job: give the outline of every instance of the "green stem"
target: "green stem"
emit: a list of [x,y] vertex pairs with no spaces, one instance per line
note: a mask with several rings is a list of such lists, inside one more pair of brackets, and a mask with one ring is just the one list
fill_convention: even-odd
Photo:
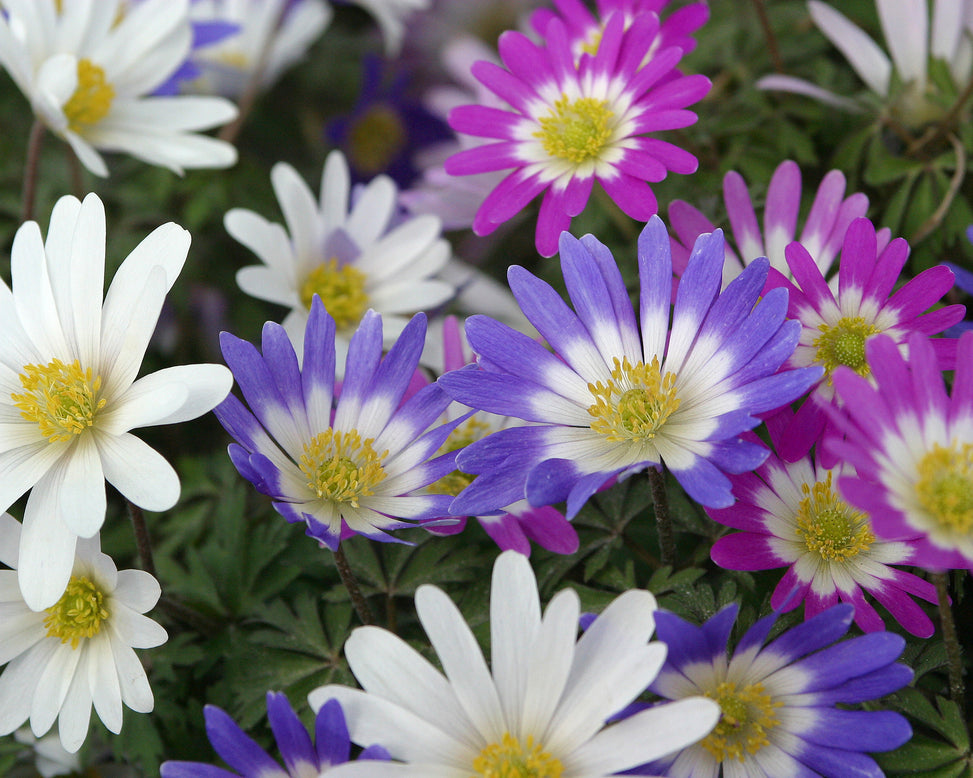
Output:
[[962,656],[949,597],[947,576],[946,572],[935,572],[930,575],[936,588],[942,632],[947,655],[947,661],[950,695],[951,700],[963,709],[965,690],[964,691]]
[[764,36],[771,61],[775,70],[779,73],[785,73],[784,66],[775,35],[766,10],[764,0],[753,0],[753,4],[755,8]]
[[351,601],[362,624],[371,625],[375,623],[373,615],[352,571],[349,562],[340,544],[338,548],[334,553],[335,564],[342,582],[349,594]]
[[675,567],[676,558],[674,534],[668,503],[665,478],[661,470],[650,466],[646,471],[649,482],[654,506],[659,538],[661,563],[665,566]]
[[149,533],[142,509],[130,501],[126,501],[134,532],[137,549],[142,569],[157,578]]
[[22,223],[32,219],[33,214],[40,155],[46,127],[39,120],[35,120],[30,130],[22,189]]

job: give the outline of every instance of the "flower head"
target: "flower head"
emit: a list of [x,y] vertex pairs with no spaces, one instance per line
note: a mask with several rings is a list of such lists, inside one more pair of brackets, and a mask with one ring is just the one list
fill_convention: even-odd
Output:
[[216,94],[239,99],[259,68],[260,88],[266,89],[276,82],[283,72],[300,60],[329,24],[333,12],[326,0],[193,0],[189,15],[196,24],[232,26],[236,30],[215,43],[195,50],[189,61],[193,69],[193,76],[179,85],[182,91],[188,93]]
[[117,570],[111,558],[101,552],[98,535],[78,541],[68,584],[61,598],[45,610],[32,610],[19,594],[17,583],[21,525],[6,513],[0,516],[0,561],[12,569],[0,571],[0,662],[7,665],[0,677],[0,735],[10,734],[28,720],[36,737],[45,734],[57,720],[61,744],[68,752],[76,752],[86,738],[92,706],[109,731],[119,733],[123,717],[122,704],[137,712],[149,713],[155,703],[143,668],[133,649],[155,647],[167,641],[165,630],[143,614],[156,605],[161,587],[151,575],[141,570]]
[[[488,667],[467,624],[444,592],[428,584],[418,588],[415,607],[442,665],[445,677],[405,641],[378,627],[356,628],[344,646],[346,657],[364,691],[329,685],[311,692],[308,699],[314,709],[333,696],[344,707],[353,742],[372,743],[379,733],[392,758],[409,764],[410,774],[454,778],[473,776],[522,775],[567,778],[609,775],[679,749],[710,732],[718,713],[711,700],[696,698],[650,709],[608,728],[603,722],[627,705],[655,676],[665,657],[665,648],[651,639],[655,601],[649,592],[632,590],[616,598],[578,640],[579,599],[573,590],[563,590],[553,597],[542,618],[534,575],[526,558],[513,550],[502,553],[494,566],[490,606],[492,668]],[[337,768],[335,778],[401,776],[403,765],[391,763]]]
[[68,0],[4,0],[5,15],[0,15],[0,62],[30,101],[36,117],[68,143],[86,168],[96,175],[106,176],[109,171],[98,151],[121,151],[147,162],[181,172],[185,168],[226,167],[236,163],[236,150],[228,143],[194,133],[227,123],[236,116],[236,107],[222,98],[183,96],[151,96],[186,60],[192,41],[188,0],[151,0],[127,5],[121,0],[100,0],[96,3]]
[[26,222],[17,232],[11,253],[12,289],[0,282],[0,314],[5,326],[0,351],[4,391],[0,392],[0,508],[5,509],[32,486],[25,510],[20,552],[20,588],[29,606],[40,610],[57,602],[69,580],[77,537],[92,537],[102,526],[106,511],[106,480],[134,504],[155,512],[173,507],[179,496],[179,477],[164,458],[129,432],[134,428],[181,422],[209,412],[229,391],[233,378],[223,365],[176,366],[135,379],[166,295],[182,268],[190,243],[189,233],[172,223],[157,228],[121,263],[103,300],[105,265],[105,216],[102,202],[92,193],[82,203],[72,197],[61,197],[53,210],[45,243],[36,222]]
[[[767,257],[772,267],[790,278],[784,252],[786,246],[796,240],[805,248],[823,275],[827,275],[840,247],[851,220],[865,215],[869,202],[866,194],[854,193],[845,198],[845,177],[840,170],[831,170],[822,180],[798,239],[796,230],[802,195],[801,172],[798,164],[788,159],[777,167],[767,188],[762,233],[745,180],[737,171],[728,171],[723,180],[724,202],[736,248],[726,245],[727,260],[724,265],[724,284],[736,277],[746,265],[759,257]],[[676,200],[669,205],[669,216],[675,236],[672,241],[673,265],[677,276],[684,271],[697,236],[716,229],[699,210],[684,201]],[[889,242],[890,230],[884,229],[878,232],[879,251]]]
[[448,424],[429,430],[450,401],[438,386],[432,384],[401,403],[417,366],[424,340],[426,318],[420,313],[412,319],[384,358],[381,315],[369,310],[350,342],[344,379],[339,394],[335,387],[335,322],[316,297],[308,319],[302,368],[282,326],[269,322],[263,328],[262,354],[251,344],[225,332],[221,337],[223,353],[251,410],[231,394],[215,411],[217,417],[237,442],[230,445],[229,454],[239,472],[261,492],[274,498],[274,509],[290,522],[307,524],[307,534],[335,551],[343,537],[358,533],[376,540],[393,540],[385,531],[409,527],[415,522],[448,515],[449,495],[425,493],[425,488],[455,469],[453,454],[433,458],[456,424]]
[[[237,772],[233,772],[201,763],[174,761],[164,762],[160,768],[161,778],[264,778],[306,778],[325,775],[334,766],[348,762],[350,754],[350,739],[341,705],[335,700],[328,700],[318,710],[315,722],[314,742],[283,693],[267,692],[267,709],[269,722],[285,765],[284,769],[238,726],[226,712],[214,705],[205,705],[204,712],[207,734],[213,747],[224,761]],[[372,745],[357,756],[358,760],[385,760],[389,758],[384,748]]]
[[[751,473],[730,476],[737,502],[728,508],[707,510],[708,515],[717,522],[741,530],[718,539],[710,551],[714,561],[725,569],[752,570],[787,568],[771,598],[772,608],[787,611],[804,603],[807,620],[841,600],[855,606],[855,623],[866,632],[884,629],[883,620],[864,593],[881,603],[906,630],[921,637],[930,637],[935,629],[927,614],[911,599],[911,595],[936,603],[935,587],[931,583],[890,565],[910,564],[914,560],[916,532],[911,537],[888,539],[876,537],[869,515],[848,504],[839,493],[839,479],[854,474],[854,469],[844,463],[832,469],[822,468],[810,455],[788,464],[772,454],[760,468]],[[792,415],[785,410],[766,422],[775,448]]]
[[855,466],[856,474],[841,477],[838,488],[850,504],[871,514],[875,533],[881,537],[917,536],[914,564],[938,570],[973,566],[973,361],[973,333],[964,333],[959,342],[952,397],[947,396],[934,347],[922,334],[914,333],[908,339],[908,359],[904,358],[897,342],[885,335],[877,336],[865,346],[874,381],[869,382],[846,367],[837,370],[833,381],[843,409],[829,411],[836,430],[847,435],[846,439],[830,439],[825,445]]
[[[884,333],[903,345],[912,332],[929,336],[940,332],[963,318],[964,306],[946,306],[926,313],[952,286],[954,276],[945,266],[938,266],[925,270],[899,288],[894,288],[908,256],[909,248],[905,240],[897,237],[881,250],[874,226],[865,218],[854,219],[844,237],[835,288],[829,285],[807,250],[799,243],[791,243],[785,251],[788,266],[794,279],[793,283],[777,273],[770,274],[769,286],[788,288],[789,292],[788,316],[802,325],[799,343],[787,364],[791,367],[818,365],[824,369],[823,380],[815,386],[782,438],[779,454],[787,462],[804,457],[815,443],[833,431],[825,410],[834,400],[832,376],[837,367],[845,366],[866,377],[872,372],[865,345],[875,334]],[[950,369],[954,361],[956,344],[954,340],[938,339],[933,342],[943,369]],[[819,463],[830,469],[836,463],[828,450],[817,453]]]
[[364,9],[376,19],[385,41],[385,52],[388,57],[395,57],[400,51],[405,31],[405,21],[411,15],[429,8],[432,0],[348,0]]
[[536,233],[536,246],[544,257],[556,253],[558,236],[586,206],[595,179],[626,214],[642,222],[657,212],[657,203],[648,182],[660,181],[671,171],[686,174],[696,171],[696,157],[666,141],[647,137],[647,133],[684,127],[694,122],[697,116],[685,108],[705,96],[711,83],[702,75],[682,76],[674,70],[683,52],[675,45],[660,51],[646,64],[642,59],[659,30],[659,18],[653,13],[639,14],[626,30],[624,14],[617,12],[610,16],[595,54],[584,53],[576,65],[567,26],[558,18],[553,19],[545,26],[545,45],[537,45],[519,32],[507,31],[498,41],[504,68],[486,61],[474,64],[473,75],[510,105],[509,110],[480,105],[459,106],[450,113],[449,122],[455,131],[497,140],[462,151],[446,160],[445,172],[457,176],[513,169],[481,204],[473,224],[474,233],[485,235],[523,209],[535,196],[543,193]]
[[653,217],[638,239],[641,326],[637,322],[619,269],[607,248],[590,235],[578,240],[566,233],[561,238],[561,265],[573,312],[551,287],[516,265],[508,273],[512,291],[531,322],[554,349],[554,355],[538,343],[486,317],[474,316],[467,320],[467,334],[480,368],[454,371],[438,379],[447,392],[464,405],[537,423],[499,431],[461,451],[456,461],[462,471],[483,474],[454,502],[453,513],[479,513],[525,497],[532,505],[546,505],[567,499],[567,516],[573,517],[591,494],[613,476],[622,478],[651,466],[666,465],[692,498],[706,506],[721,507],[732,504],[731,483],[724,474],[750,471],[767,457],[767,449],[738,437],[759,423],[756,414],[776,409],[800,396],[821,374],[820,368],[776,372],[795,348],[799,324],[785,321],[786,295],[779,289],[760,297],[768,267],[766,259],[754,262],[720,294],[724,246],[720,230],[699,238],[672,308],[669,238],[660,219]]
[[669,648],[666,664],[649,689],[667,699],[676,701],[690,695],[704,695],[719,702],[722,714],[719,724],[705,739],[661,763],[648,766],[642,774],[664,774],[673,778],[721,775],[882,775],[875,761],[866,753],[893,750],[907,741],[913,734],[905,718],[891,711],[862,711],[848,707],[889,694],[910,682],[913,673],[906,665],[895,663],[905,644],[901,636],[883,631],[836,643],[848,630],[852,620],[851,605],[834,606],[764,645],[777,615],[766,616],[748,629],[731,655],[727,644],[739,607],[731,603],[699,628],[666,611],[657,613],[657,635]]
[[889,51],[888,55],[865,33],[832,5],[818,0],[809,0],[808,7],[812,18],[819,29],[841,52],[875,97],[863,100],[854,100],[841,96],[798,78],[779,75],[766,76],[756,84],[762,89],[777,89],[806,95],[843,109],[857,111],[877,102],[905,127],[916,128],[942,117],[947,109],[941,107],[935,80],[929,78],[930,60],[944,60],[955,84],[961,86],[969,80],[973,59],[970,42],[965,32],[969,13],[963,0],[934,0],[931,22],[928,0],[875,0],[879,19]]
[[233,237],[255,253],[264,264],[246,267],[237,273],[237,282],[244,292],[291,309],[282,324],[300,354],[313,295],[319,295],[336,324],[339,371],[351,336],[367,310],[373,309],[385,317],[385,346],[391,346],[409,320],[407,314],[436,307],[452,297],[454,286],[434,276],[449,262],[450,246],[440,235],[440,221],[432,215],[398,220],[395,184],[385,176],[378,176],[362,189],[352,192],[347,164],[341,152],[333,152],[326,158],[319,202],[293,168],[282,162],[274,166],[270,178],[282,208],[287,230],[249,210],[233,209],[225,215],[225,227]]

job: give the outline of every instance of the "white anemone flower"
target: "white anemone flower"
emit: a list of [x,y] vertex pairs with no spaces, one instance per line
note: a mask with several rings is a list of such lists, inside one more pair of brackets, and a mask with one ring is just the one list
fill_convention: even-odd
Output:
[[286,223],[286,228],[246,209],[231,209],[223,220],[228,233],[258,256],[264,264],[242,268],[237,275],[237,284],[248,295],[291,308],[282,323],[298,354],[303,352],[303,340],[311,302],[317,293],[336,325],[337,365],[343,365],[350,339],[369,307],[382,315],[385,347],[391,348],[414,313],[433,310],[455,295],[455,285],[437,276],[446,266],[451,254],[448,242],[441,237],[441,221],[430,214],[403,219],[397,206],[397,188],[391,179],[381,174],[362,187],[351,188],[349,168],[342,152],[332,151],[326,159],[318,201],[299,174],[284,162],[272,168],[271,181]]
[[218,22],[235,25],[240,29],[218,42],[200,49],[192,56],[192,62],[200,70],[200,76],[181,85],[183,92],[217,94],[236,99],[246,90],[254,73],[259,69],[260,89],[266,89],[278,80],[283,72],[299,61],[330,23],[333,13],[331,6],[324,0],[195,0],[190,9],[190,17],[195,22],[209,23]]
[[349,664],[364,691],[329,685],[310,692],[309,703],[316,710],[333,697],[341,703],[352,741],[359,743],[381,742],[396,762],[349,763],[331,768],[328,778],[407,778],[463,778],[495,776],[558,776],[562,778],[601,778],[679,750],[707,735],[719,719],[719,706],[702,696],[653,707],[605,727],[606,720],[632,702],[661,670],[668,649],[661,642],[648,642],[654,629],[655,600],[649,592],[633,589],[616,598],[578,640],[579,598],[573,590],[559,591],[541,616],[536,580],[527,558],[512,550],[499,555],[493,571],[490,612],[492,668],[488,667],[474,637],[455,605],[439,588],[423,584],[416,593],[417,614],[438,655],[445,677],[415,649],[392,633],[376,627],[356,628],[344,647]]
[[349,0],[355,4],[361,7],[374,17],[380,28],[385,41],[386,56],[394,57],[400,52],[405,31],[405,20],[415,12],[427,10],[431,4],[431,0]]
[[188,0],[147,0],[133,5],[121,0],[2,0],[0,19],[0,62],[27,98],[38,120],[69,144],[87,170],[99,176],[108,176],[108,168],[98,150],[124,153],[182,174],[184,168],[222,168],[235,164],[237,156],[232,144],[195,133],[229,123],[238,114],[234,105],[223,98],[196,96],[152,96],[153,91],[165,82],[186,60],[192,41]]
[[[973,2],[969,0],[934,0],[931,21],[927,0],[875,0],[881,27],[888,49],[888,54],[866,33],[833,6],[819,0],[809,0],[808,7],[816,26],[842,53],[865,84],[885,104],[893,101],[892,109],[899,120],[909,127],[916,127],[936,118],[943,111],[928,99],[928,90],[933,88],[928,73],[930,58],[945,61],[957,86],[962,88],[970,78],[973,65],[973,51],[969,31],[973,24]],[[861,110],[861,104],[800,79],[788,76],[772,75],[758,80],[758,88],[796,92],[844,109]],[[893,73],[901,87],[901,93],[893,94]]]
[[22,600],[17,583],[19,523],[7,513],[0,515],[0,561],[14,569],[0,571],[0,664],[7,664],[0,678],[0,735],[9,734],[29,720],[34,736],[43,736],[57,720],[60,743],[67,752],[75,753],[86,739],[92,707],[110,732],[119,733],[123,722],[123,704],[136,712],[151,712],[155,701],[144,670],[133,649],[157,647],[167,641],[167,632],[144,614],[157,603],[161,590],[155,578],[143,570],[118,570],[110,557],[101,552],[98,535],[78,542],[67,590],[57,602],[45,610],[35,611]]
[[37,611],[57,603],[70,579],[77,537],[93,537],[102,526],[106,511],[106,480],[133,504],[155,511],[166,510],[176,503],[180,489],[177,473],[161,455],[130,433],[133,428],[180,422],[200,416],[224,399],[232,386],[232,374],[222,365],[178,365],[135,379],[165,297],[183,266],[190,242],[189,233],[171,222],[158,228],[142,241],[119,267],[104,298],[106,219],[101,201],[91,193],[83,202],[63,196],[53,208],[46,242],[36,222],[27,222],[16,232],[11,255],[12,288],[0,282],[0,482],[0,510],[4,510],[29,489],[19,553],[21,590],[28,605]]

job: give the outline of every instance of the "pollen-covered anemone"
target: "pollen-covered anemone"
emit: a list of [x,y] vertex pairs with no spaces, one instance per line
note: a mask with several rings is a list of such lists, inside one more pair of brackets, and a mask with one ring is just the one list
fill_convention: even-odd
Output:
[[874,385],[844,367],[834,374],[835,389],[843,405],[830,413],[837,430],[847,437],[829,439],[826,445],[855,466],[856,475],[841,478],[838,485],[847,502],[871,514],[876,534],[884,537],[917,534],[914,564],[933,570],[973,567],[973,332],[960,337],[951,397],[946,393],[943,377],[931,342],[919,333],[909,336],[907,360],[889,336],[877,336],[866,347]]
[[624,12],[610,14],[595,53],[583,53],[576,64],[567,27],[560,18],[551,19],[545,26],[544,45],[538,45],[519,32],[508,31],[499,38],[499,52],[505,68],[484,60],[473,65],[473,75],[508,104],[510,109],[468,104],[453,109],[448,120],[456,132],[497,140],[458,152],[444,162],[447,174],[459,176],[506,170],[511,171],[484,200],[474,219],[473,230],[479,235],[489,234],[543,192],[536,230],[536,250],[548,257],[558,250],[558,236],[585,207],[596,180],[616,204],[630,217],[644,221],[657,212],[657,201],[648,183],[662,181],[670,171],[683,174],[695,172],[698,160],[689,152],[647,134],[689,126],[697,116],[687,108],[708,92],[711,82],[702,75],[683,76],[675,68],[684,51],[678,46],[667,46],[646,62],[642,61],[659,31],[659,17],[653,13],[638,14],[627,28]]
[[214,412],[235,441],[228,450],[236,469],[262,493],[272,496],[275,510],[290,522],[307,524],[307,534],[334,551],[343,537],[358,534],[382,541],[394,540],[386,531],[415,526],[415,522],[447,516],[451,495],[426,493],[426,487],[455,470],[454,453],[435,456],[459,420],[430,429],[451,401],[438,385],[431,384],[401,403],[417,366],[427,327],[424,314],[416,314],[383,358],[382,316],[368,310],[350,342],[344,379],[339,392],[335,385],[335,323],[318,297],[314,298],[308,319],[302,367],[283,327],[271,322],[264,324],[261,355],[253,345],[226,332],[221,335],[222,351],[250,408],[231,394]]
[[749,628],[731,653],[727,644],[739,607],[735,603],[725,607],[701,626],[696,626],[668,612],[656,613],[657,635],[669,647],[666,663],[649,689],[669,701],[700,694],[718,702],[722,718],[709,736],[673,756],[631,773],[676,778],[715,778],[723,776],[879,776],[883,774],[869,753],[893,750],[910,739],[912,730],[904,717],[892,711],[860,710],[852,707],[894,692],[912,681],[912,669],[896,662],[906,643],[900,635],[881,631],[839,642],[851,626],[853,607],[842,603],[787,631],[764,646],[777,614],[762,618]]
[[[893,566],[913,563],[918,530],[892,538],[878,538],[874,532],[869,514],[849,504],[839,493],[839,479],[854,474],[854,468],[844,462],[829,470],[819,465],[811,455],[789,464],[773,454],[754,472],[730,476],[737,502],[727,508],[706,510],[709,516],[717,522],[742,531],[721,536],[712,547],[711,558],[724,569],[753,570],[787,568],[772,594],[771,606],[786,612],[803,604],[806,619],[841,601],[854,605],[856,624],[865,631],[883,630],[886,626],[870,599],[878,601],[908,631],[923,638],[932,636],[935,627],[926,612],[912,599],[912,595],[936,603],[935,587],[918,576]],[[793,415],[790,411],[777,413],[766,422],[772,446],[776,449]]]
[[739,437],[759,423],[757,416],[793,401],[821,377],[820,367],[777,372],[796,346],[800,325],[785,320],[788,296],[780,289],[760,297],[769,265],[765,259],[754,262],[721,294],[724,243],[721,231],[699,237],[673,306],[669,236],[661,220],[653,216],[639,238],[640,325],[617,265],[608,249],[591,235],[579,240],[564,232],[561,239],[561,267],[574,311],[569,308],[554,289],[519,266],[511,267],[507,278],[523,312],[555,351],[485,316],[471,316],[465,329],[479,366],[448,373],[438,381],[453,398],[473,408],[516,417],[535,424],[501,430],[465,448],[456,459],[461,471],[480,475],[456,500],[452,513],[479,514],[525,497],[534,506],[566,501],[569,519],[611,477],[623,478],[648,467],[666,466],[693,499],[709,507],[723,507],[734,502],[727,473],[749,472],[766,459],[768,449]]
[[648,591],[629,590],[608,604],[594,624],[578,639],[579,597],[571,588],[556,593],[542,614],[535,576],[526,557],[515,551],[504,551],[494,564],[490,601],[490,666],[459,610],[441,589],[427,584],[416,591],[416,611],[439,659],[442,672],[401,637],[378,627],[357,628],[345,643],[346,660],[364,690],[332,685],[312,690],[308,699],[314,710],[333,697],[343,705],[352,741],[362,745],[380,741],[395,762],[348,763],[334,768],[334,778],[404,778],[410,776],[449,778],[603,778],[681,749],[709,733],[719,712],[712,700],[696,697],[655,707],[608,726],[604,722],[631,702],[656,675],[665,658],[665,646],[651,640],[656,601]]
[[[874,336],[883,332],[902,347],[912,333],[933,336],[961,320],[966,309],[961,305],[949,305],[930,310],[953,285],[953,273],[944,266],[929,267],[895,290],[910,249],[905,239],[897,238],[884,245],[871,222],[864,217],[853,220],[844,236],[838,268],[836,288],[825,280],[823,272],[800,242],[790,243],[784,251],[794,282],[772,269],[767,286],[788,288],[789,294],[788,316],[801,324],[800,342],[787,363],[787,367],[821,366],[825,374],[800,408],[782,438],[779,454],[788,463],[804,457],[817,442],[835,432],[826,410],[834,403],[833,372],[842,365],[867,378],[872,374],[865,344]],[[956,352],[956,340],[942,338],[932,341],[941,369],[952,369]],[[837,463],[826,448],[817,452],[819,462],[829,469]]]

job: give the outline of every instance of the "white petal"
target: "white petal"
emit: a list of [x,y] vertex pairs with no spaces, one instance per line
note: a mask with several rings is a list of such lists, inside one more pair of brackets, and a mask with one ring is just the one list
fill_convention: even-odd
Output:
[[921,87],[925,86],[928,51],[929,27],[927,0],[875,0],[882,29],[895,67],[904,85],[914,81]]
[[117,578],[117,587],[112,597],[117,599],[139,614],[147,612],[155,606],[161,594],[161,588],[157,580],[150,574],[141,570],[127,569],[118,571]]
[[76,649],[71,647],[70,643],[63,643],[56,639],[56,646],[46,667],[38,682],[31,705],[31,725],[35,732],[45,732],[51,727],[74,685],[78,668],[87,647],[83,640]]
[[[101,322],[101,312],[104,284],[106,231],[104,207],[96,194],[88,194],[81,205],[72,239],[71,264],[69,273],[55,273],[53,263],[51,280],[55,295],[62,313],[61,320],[73,334],[74,352],[83,366],[95,365],[100,348]],[[63,308],[62,298],[70,299],[70,312]]]
[[[92,703],[90,690],[86,673],[79,672],[74,673],[70,687],[65,697],[58,719],[58,730],[62,746],[70,753],[75,753],[83,743],[88,731]],[[42,693],[39,685],[37,696]]]
[[55,495],[49,490],[42,488],[32,490],[26,506],[20,546],[18,575],[21,591],[28,606],[33,610],[38,611],[54,605],[63,593],[70,578],[74,562],[77,537],[68,528],[57,512]]
[[88,686],[95,710],[100,719],[110,731],[117,734],[122,727],[122,705],[120,687],[110,640],[105,635],[100,635],[88,641]]
[[99,441],[105,477],[124,497],[136,505],[150,511],[164,511],[172,507],[178,500],[180,492],[179,478],[172,466],[157,452],[135,436],[127,433],[119,436],[103,436]]
[[[44,640],[27,652],[9,662],[0,677],[0,735],[9,734],[19,727],[28,719],[32,702],[38,682],[46,670],[50,657],[59,644],[57,640]],[[42,735],[46,730],[34,733]]]
[[104,522],[106,511],[106,498],[101,460],[94,438],[91,434],[83,434],[77,438],[70,452],[50,472],[50,478],[44,478],[44,487],[56,489],[58,497],[58,509],[68,528],[73,534],[83,537],[90,537],[99,531]]
[[173,393],[176,397],[185,398],[175,409],[163,415],[156,415],[135,423],[133,427],[179,423],[196,418],[208,412],[225,399],[233,385],[233,375],[224,365],[210,364],[179,365],[160,370],[138,379],[118,402],[125,403],[128,397],[135,393],[163,390]]
[[819,0],[809,0],[809,10],[816,25],[842,53],[855,70],[872,91],[883,97],[887,96],[891,72],[891,64],[888,58],[878,45],[864,32],[833,7]]
[[144,669],[135,652],[127,646],[114,641],[113,646],[116,668],[120,685],[122,700],[129,708],[137,712],[146,713],[151,712],[154,707],[154,697]]

